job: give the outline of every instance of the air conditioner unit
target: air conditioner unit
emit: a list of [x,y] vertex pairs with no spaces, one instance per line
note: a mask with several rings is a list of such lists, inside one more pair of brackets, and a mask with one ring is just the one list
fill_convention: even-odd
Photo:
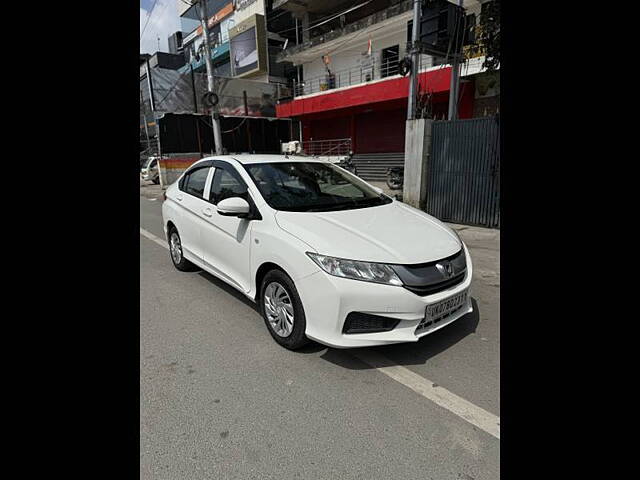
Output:
[[299,141],[292,141],[290,142],[283,142],[281,145],[282,153],[287,154],[297,154],[301,152],[301,146]]

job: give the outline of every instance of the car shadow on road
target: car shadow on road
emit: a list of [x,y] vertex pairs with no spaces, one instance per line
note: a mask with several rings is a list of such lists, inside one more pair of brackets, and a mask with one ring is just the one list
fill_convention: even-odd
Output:
[[[473,311],[463,317],[435,332],[425,336],[415,343],[407,343],[388,345],[377,347],[366,347],[356,350],[365,352],[370,351],[384,356],[398,365],[425,365],[431,358],[454,345],[469,335],[475,333],[480,318],[480,314],[476,300],[472,298]],[[375,367],[362,362],[350,353],[357,349],[343,349],[327,348],[326,352],[319,357],[329,362],[348,369],[359,370],[371,369]]]
[[[425,365],[429,359],[454,345],[469,335],[475,333],[480,317],[478,302],[472,296],[473,311],[449,325],[431,334],[424,336],[417,342],[396,344],[377,347],[367,347],[355,349],[339,349],[328,347],[313,341],[295,352],[302,354],[314,354],[326,350],[319,357],[331,363],[353,370],[362,370],[374,368],[353,356],[350,352],[361,351],[371,351],[384,356],[398,365]],[[257,304],[252,301],[236,289],[204,270],[198,270],[196,273],[249,307],[260,315]]]
[[197,274],[204,278],[217,287],[221,289],[235,298],[239,300],[251,308],[255,311],[259,313],[256,303],[253,302],[246,296],[233,287],[209,273],[203,270],[198,270]]

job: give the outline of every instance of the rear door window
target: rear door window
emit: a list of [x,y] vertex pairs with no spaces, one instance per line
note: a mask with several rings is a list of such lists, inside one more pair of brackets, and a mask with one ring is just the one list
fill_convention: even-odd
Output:
[[192,171],[185,177],[182,185],[185,192],[198,198],[204,198],[205,187],[210,168],[211,167],[204,167]]

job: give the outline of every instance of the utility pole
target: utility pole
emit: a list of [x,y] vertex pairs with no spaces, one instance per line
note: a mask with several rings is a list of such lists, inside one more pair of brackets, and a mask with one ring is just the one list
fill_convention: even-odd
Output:
[[140,92],[140,96],[143,112],[143,116],[144,126],[146,138],[146,143],[145,150],[148,151],[150,146],[148,127],[148,124],[146,108],[146,103],[144,102],[143,93],[141,89]]
[[410,79],[408,99],[407,120],[411,120],[415,119],[416,107],[416,101],[418,81],[418,73],[419,54],[418,43],[421,1],[422,0],[413,0],[413,20],[412,31],[411,54],[411,75]]
[[[296,41],[296,47],[299,43],[299,39],[298,24],[298,19],[299,18],[295,17],[295,21]],[[300,65],[297,65],[296,68],[297,78],[297,82],[299,85],[301,80],[300,77]],[[294,95],[295,97],[295,93],[294,91]]]
[[[208,18],[206,6],[206,0],[199,0],[200,7],[199,10],[202,29],[204,53],[207,74],[208,92],[215,92],[214,84],[213,69],[211,57],[211,51],[209,42],[207,21],[208,23]],[[211,114],[214,138],[216,155],[220,155],[223,153],[222,146],[222,139],[220,123],[220,118],[217,105],[212,108]]]
[[[454,34],[455,49],[451,72],[450,89],[448,112],[448,120],[455,120],[458,116],[458,101],[460,78],[460,66],[461,48],[459,53],[458,48],[462,41],[462,36],[465,32],[460,32],[459,28],[463,28],[461,24],[458,29],[456,27]],[[459,0],[458,5],[463,8],[463,0]]]
[[[160,183],[161,188],[164,188],[164,181],[161,172],[160,166],[162,158],[162,150],[160,130],[159,123],[158,125],[159,120],[157,119],[155,114],[156,108],[150,64],[148,57],[146,60],[146,72],[149,91],[150,101],[151,110],[155,125],[156,137],[157,144],[158,148],[158,158],[157,162],[159,171],[160,173],[159,177]],[[146,117],[145,120],[146,123]]]

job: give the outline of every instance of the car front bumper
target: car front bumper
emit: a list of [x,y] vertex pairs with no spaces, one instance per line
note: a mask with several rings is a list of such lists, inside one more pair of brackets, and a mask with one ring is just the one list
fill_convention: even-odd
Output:
[[[372,346],[416,341],[473,311],[469,289],[472,275],[472,265],[468,251],[465,246],[467,270],[464,280],[459,284],[440,292],[422,297],[417,295],[402,287],[374,283],[348,279],[332,276],[320,270],[295,282],[300,295],[305,312],[307,337],[325,345],[338,348],[346,348]],[[400,320],[395,328],[386,332],[345,334],[343,328],[346,317],[351,312],[361,312]],[[416,333],[416,329],[424,317],[427,306],[458,294],[464,290],[468,291],[466,302],[453,314],[433,325]]]
[[156,177],[157,179],[158,175],[157,172],[151,172],[149,173],[145,172],[141,172],[141,174],[140,175],[143,180],[148,181],[153,181]]

